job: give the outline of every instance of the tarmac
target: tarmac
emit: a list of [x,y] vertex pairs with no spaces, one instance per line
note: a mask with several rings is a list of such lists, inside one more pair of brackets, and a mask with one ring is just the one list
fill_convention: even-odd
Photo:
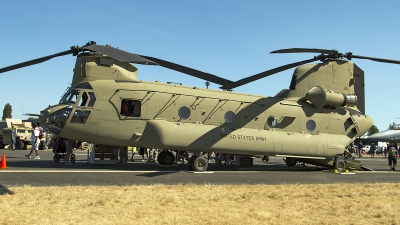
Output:
[[88,164],[88,151],[75,151],[76,159],[74,165],[68,166],[61,162],[56,163],[53,159],[54,153],[50,150],[44,150],[40,151],[41,160],[29,159],[23,155],[29,154],[29,150],[21,150],[11,151],[7,149],[0,150],[0,155],[6,154],[7,169],[0,169],[0,189],[15,186],[21,186],[25,185],[36,186],[97,185],[116,185],[171,184],[271,184],[318,183],[391,183],[400,181],[400,171],[390,172],[386,157],[379,156],[372,158],[368,155],[356,159],[361,161],[365,167],[369,168],[373,171],[351,171],[344,173],[336,173],[329,170],[329,168],[310,165],[300,165],[288,167],[280,157],[271,157],[268,163],[262,162],[261,158],[255,158],[252,167],[245,167],[230,165],[218,165],[211,161],[206,172],[197,172],[189,171],[187,162],[167,166],[156,163],[141,162],[139,154],[134,155],[135,161],[124,164]]

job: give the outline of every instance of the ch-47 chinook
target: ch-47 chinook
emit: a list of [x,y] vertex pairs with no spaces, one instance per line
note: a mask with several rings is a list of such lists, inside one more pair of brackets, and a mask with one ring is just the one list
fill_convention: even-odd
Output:
[[[81,47],[74,46],[69,50],[0,69],[0,73],[46,61],[54,57],[71,54],[77,57],[71,86],[56,105],[50,106],[41,112],[40,121],[45,129],[64,138],[90,142],[99,145],[126,146],[139,146],[166,149],[251,155],[280,156],[286,158],[286,164],[290,166],[302,162],[331,167],[340,171],[352,166],[358,167],[362,165],[350,161],[343,153],[347,146],[370,129],[374,121],[364,114],[364,72],[349,59],[355,58],[366,59],[382,62],[400,64],[399,61],[359,56],[348,53],[342,54],[335,50],[296,48],[275,51],[271,53],[318,53],[318,55],[306,60],[285,65],[236,81],[226,79],[157,58],[129,53],[113,47],[98,45],[93,41]],[[148,82],[137,79],[137,68],[130,63],[150,65],[158,65],[221,85],[221,90],[205,89],[158,82]],[[294,67],[296,67],[289,87],[270,97],[231,92],[234,88]],[[208,166],[207,160],[199,155],[189,159],[189,170],[204,171]],[[158,159],[163,164],[173,164],[173,154],[166,151],[161,153]],[[316,64],[307,64],[315,61],[322,61]]]

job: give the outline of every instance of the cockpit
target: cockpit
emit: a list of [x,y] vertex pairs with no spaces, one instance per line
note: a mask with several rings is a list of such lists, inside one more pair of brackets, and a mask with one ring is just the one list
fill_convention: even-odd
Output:
[[[85,124],[91,113],[96,102],[96,97],[92,87],[87,81],[83,83],[78,83],[73,87],[68,89],[63,95],[58,105],[52,107],[55,111],[48,114],[44,121],[44,125],[47,130],[57,135],[60,133],[70,118],[69,122],[72,123]],[[69,117],[72,113],[72,118]]]

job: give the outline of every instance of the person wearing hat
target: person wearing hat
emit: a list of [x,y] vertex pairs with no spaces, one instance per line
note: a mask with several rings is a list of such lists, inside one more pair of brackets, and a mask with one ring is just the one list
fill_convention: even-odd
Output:
[[39,149],[40,141],[39,136],[40,132],[38,127],[36,123],[33,123],[32,126],[34,129],[32,131],[31,141],[32,147],[30,153],[28,155],[24,155],[28,158],[32,158],[31,154],[32,156],[33,151],[35,151],[36,155],[37,156],[33,158],[36,159],[40,159],[39,153]]
[[395,167],[397,163],[397,144],[395,144],[393,139],[392,139],[387,146],[388,158],[389,163],[390,171],[395,171]]

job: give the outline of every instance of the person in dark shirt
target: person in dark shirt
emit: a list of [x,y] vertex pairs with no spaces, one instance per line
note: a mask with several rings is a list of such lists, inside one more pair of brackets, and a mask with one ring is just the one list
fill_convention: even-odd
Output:
[[394,143],[393,139],[392,139],[387,146],[388,159],[389,163],[390,171],[395,171],[395,167],[397,163],[397,144]]

